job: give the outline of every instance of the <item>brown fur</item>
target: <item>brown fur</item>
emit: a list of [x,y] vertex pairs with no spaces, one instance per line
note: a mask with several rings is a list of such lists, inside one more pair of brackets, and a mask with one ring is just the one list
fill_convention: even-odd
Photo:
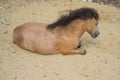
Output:
[[[48,29],[48,25],[47,24],[39,23],[32,22],[23,24],[14,29],[13,36],[13,41],[22,48],[35,52],[37,52],[43,54],[60,54],[58,53],[67,54],[84,54],[87,52],[83,49],[77,49],[77,48],[79,45],[80,38],[86,30],[87,31],[90,33],[91,37],[93,33],[98,30],[98,28],[96,24],[97,22],[97,20],[93,17],[94,18],[89,18],[85,20],[79,19],[75,19],[71,21],[70,22],[69,24],[65,25],[56,25],[58,26],[51,30]],[[68,26],[66,27],[60,27],[62,26]]]

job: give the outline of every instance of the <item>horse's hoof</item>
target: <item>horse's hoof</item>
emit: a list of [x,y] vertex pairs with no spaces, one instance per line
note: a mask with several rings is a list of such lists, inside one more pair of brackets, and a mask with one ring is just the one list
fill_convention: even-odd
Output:
[[84,50],[81,50],[80,54],[83,55],[85,55],[86,54],[86,50],[82,49]]

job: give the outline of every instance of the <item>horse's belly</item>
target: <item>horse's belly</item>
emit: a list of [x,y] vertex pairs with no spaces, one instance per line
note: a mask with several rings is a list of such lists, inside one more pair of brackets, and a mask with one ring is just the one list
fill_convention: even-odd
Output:
[[45,54],[58,53],[56,50],[55,44],[55,40],[54,40],[51,38],[48,39],[44,38],[46,39],[41,40],[43,39],[39,40],[38,46],[39,50],[38,51]]

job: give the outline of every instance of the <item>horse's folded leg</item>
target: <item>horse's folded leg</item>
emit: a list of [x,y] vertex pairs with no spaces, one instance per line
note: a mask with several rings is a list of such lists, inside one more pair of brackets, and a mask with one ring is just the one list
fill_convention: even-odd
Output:
[[62,54],[67,55],[71,55],[78,54],[85,55],[86,54],[86,50],[82,49],[78,50],[75,50],[63,51]]

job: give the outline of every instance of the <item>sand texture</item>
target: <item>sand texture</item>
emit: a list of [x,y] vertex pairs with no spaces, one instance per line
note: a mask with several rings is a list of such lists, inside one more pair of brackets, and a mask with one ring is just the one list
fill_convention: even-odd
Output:
[[[0,80],[120,80],[120,9],[113,7],[92,3],[82,2],[78,0],[26,0],[0,0]],[[20,48],[17,45],[13,44],[12,36],[14,28],[17,26],[26,22],[39,22],[46,23],[48,24],[54,22],[58,17],[59,19],[60,15],[67,14],[69,11],[80,8],[82,7],[90,7],[94,8],[98,11],[100,15],[99,28],[101,33],[99,37],[96,39],[92,39],[88,33],[84,34],[81,39],[82,43],[82,47],[86,49],[87,50],[87,54],[83,56],[84,55],[67,55],[67,56],[59,54],[60,55],[42,55],[35,53],[30,52]]]

